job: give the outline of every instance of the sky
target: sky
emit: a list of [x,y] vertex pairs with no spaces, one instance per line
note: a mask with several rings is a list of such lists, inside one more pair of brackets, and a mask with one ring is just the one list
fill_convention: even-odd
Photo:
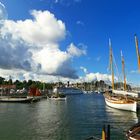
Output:
[[115,70],[115,77],[116,81],[122,78],[122,73],[121,58],[120,51],[122,50],[125,61],[125,69],[127,80],[127,82],[133,85],[140,85],[140,74],[138,73],[138,69],[135,45],[134,36],[135,33],[140,40],[140,20],[139,16],[140,10],[140,0],[66,0],[0,0],[0,28],[1,32],[0,37],[0,76],[7,78],[11,75],[13,80],[19,79],[20,80],[38,80],[47,82],[64,81],[79,82],[99,80],[103,80],[107,82],[111,82],[111,76],[108,70],[109,60],[109,37],[111,40],[113,53],[118,70]]

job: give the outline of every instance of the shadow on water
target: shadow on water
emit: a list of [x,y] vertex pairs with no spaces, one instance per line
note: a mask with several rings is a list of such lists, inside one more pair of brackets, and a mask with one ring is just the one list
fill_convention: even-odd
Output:
[[130,127],[137,122],[140,115],[135,113],[124,111],[117,110],[109,107],[105,106],[104,97],[100,94],[91,94],[89,95],[84,95],[68,96],[66,101],[43,100],[34,104],[9,104],[5,103],[0,104],[0,130],[1,136],[0,134],[0,139],[5,140],[13,140],[17,139],[24,140],[46,140],[44,139],[51,140],[84,140],[91,136],[101,137],[101,131],[103,125],[111,124],[111,140],[125,140],[125,136],[124,132]]

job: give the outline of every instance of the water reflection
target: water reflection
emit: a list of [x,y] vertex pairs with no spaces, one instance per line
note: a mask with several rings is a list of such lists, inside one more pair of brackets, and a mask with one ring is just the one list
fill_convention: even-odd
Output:
[[101,138],[101,129],[104,124],[111,124],[111,134],[112,134],[111,138],[114,140],[124,140],[125,136],[124,132],[132,125],[138,121],[137,114],[132,112],[122,111],[108,107],[105,104],[103,96],[95,94],[90,95],[86,95],[68,96],[67,100],[65,101],[43,100],[34,104],[12,104],[2,103],[0,107],[0,133],[1,131],[0,139],[12,140],[17,139],[23,140],[27,139],[34,140],[45,140],[43,139],[52,140],[83,140],[90,136],[94,135]]
[[110,125],[111,123],[112,131],[112,137],[116,138],[116,135],[119,134],[120,136],[120,138],[126,139],[125,136],[126,131],[133,125],[138,122],[138,118],[137,113],[126,111],[116,109],[106,106],[106,112],[108,120],[107,120]]

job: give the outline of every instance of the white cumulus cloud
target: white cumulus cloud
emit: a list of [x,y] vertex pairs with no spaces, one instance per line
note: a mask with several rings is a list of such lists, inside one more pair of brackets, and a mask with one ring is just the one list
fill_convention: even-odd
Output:
[[[104,74],[97,72],[96,73],[92,72],[88,72],[87,68],[81,66],[80,69],[84,71],[83,72],[86,74],[84,76],[80,77],[79,81],[90,82],[94,81],[98,81],[102,80],[109,84],[110,84],[112,80],[112,76],[108,74]],[[115,81],[118,81],[118,79],[115,75]]]
[[67,50],[70,55],[74,56],[78,56],[78,57],[82,55],[86,55],[86,50],[84,49],[80,49],[77,47],[72,43],[71,43],[68,48]]
[[88,81],[97,81],[95,80],[99,81],[102,80],[106,82],[111,82],[111,75],[104,74],[98,73],[89,73],[87,74],[86,75],[85,80]]
[[0,20],[4,20],[7,19],[8,15],[4,5],[0,2]]
[[[55,15],[48,11],[41,11],[33,10],[30,12],[33,18],[31,19],[19,20],[15,21],[13,20],[3,19],[2,25],[0,29],[1,30],[0,43],[0,68],[6,70],[6,69],[10,71],[14,70],[13,72],[17,73],[20,77],[27,79],[27,77],[37,77],[37,75],[46,75],[59,76],[71,78],[78,78],[76,70],[72,66],[71,59],[74,57],[78,57],[86,54],[86,50],[82,48],[81,49],[77,47],[72,43],[67,47],[69,48],[63,51],[60,48],[59,42],[65,38],[66,34],[66,29],[65,24],[63,21],[56,18]],[[17,72],[18,71],[22,71],[22,74]],[[25,74],[27,71],[28,75]]]
[[16,21],[16,22],[12,20],[5,20],[4,24],[1,30],[2,34],[2,35],[6,35],[8,33],[12,35],[13,39],[21,39],[27,43],[40,46],[50,43],[60,41],[58,40],[64,39],[66,31],[65,26],[65,25],[61,20],[57,20],[53,14],[48,11],[40,11],[34,10],[30,12],[33,17],[33,19],[27,19],[23,21],[21,20]]

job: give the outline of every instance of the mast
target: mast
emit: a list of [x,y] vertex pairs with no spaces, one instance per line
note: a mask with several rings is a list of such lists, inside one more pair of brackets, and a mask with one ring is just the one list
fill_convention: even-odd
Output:
[[124,80],[124,90],[126,90],[127,89],[126,84],[126,80],[125,69],[125,65],[124,58],[121,50],[121,57],[122,65],[122,69]]
[[45,82],[43,82],[43,91],[45,91]]
[[138,62],[138,68],[140,72],[140,57],[138,44],[138,40],[136,34],[135,36],[135,40],[136,50]]
[[110,52],[110,68],[112,76],[112,88],[114,91],[114,74],[113,61],[112,49],[111,44],[111,40],[109,38],[109,42]]

